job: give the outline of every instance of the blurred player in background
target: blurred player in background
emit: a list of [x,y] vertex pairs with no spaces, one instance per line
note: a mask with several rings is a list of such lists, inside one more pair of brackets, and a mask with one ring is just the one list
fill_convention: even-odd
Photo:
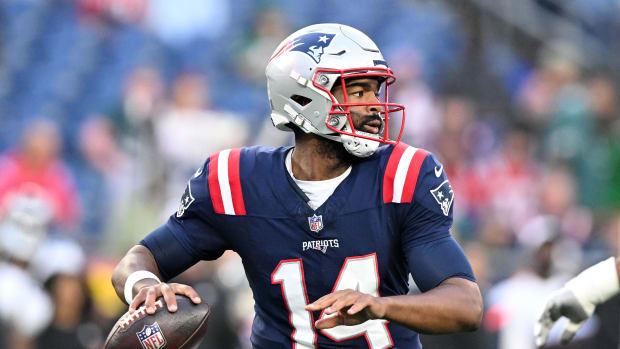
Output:
[[1,207],[0,220],[0,295],[0,319],[3,325],[8,327],[8,334],[7,343],[0,343],[4,347],[15,349],[30,349],[35,348],[34,338],[44,330],[51,320],[53,312],[53,303],[38,280],[33,277],[28,270],[32,260],[39,246],[48,233],[48,227],[52,219],[53,213],[46,201],[31,193],[18,193],[6,198]]
[[540,348],[546,344],[549,333],[555,322],[562,317],[566,317],[569,321],[561,335],[561,342],[566,345],[583,325],[592,315],[596,307],[617,294],[620,290],[619,282],[620,276],[620,258],[611,257],[606,260],[590,267],[566,283],[564,287],[552,293],[547,302],[535,325],[534,333],[536,338],[536,345]]
[[[148,313],[154,313],[154,299],[163,295],[171,312],[177,309],[174,293],[186,295],[196,303],[201,301],[196,291],[188,285],[159,282],[169,280],[199,261],[217,259],[227,250],[233,250],[241,256],[254,297],[256,316],[253,324],[251,340],[254,348],[331,348],[345,346],[353,348],[421,348],[418,332],[443,333],[476,330],[479,326],[482,314],[482,299],[471,268],[460,247],[451,236],[453,192],[442,165],[428,152],[399,142],[403,130],[390,130],[390,120],[404,111],[404,106],[388,102],[388,87],[396,79],[374,42],[359,30],[340,24],[318,24],[296,31],[280,44],[270,59],[266,69],[272,122],[278,129],[295,132],[295,146],[279,148],[254,147],[221,151],[213,155],[197,170],[188,183],[177,212],[163,225],[130,250],[115,269],[113,283],[117,294],[130,305],[130,311],[145,303]],[[423,293],[407,296],[409,272]]]

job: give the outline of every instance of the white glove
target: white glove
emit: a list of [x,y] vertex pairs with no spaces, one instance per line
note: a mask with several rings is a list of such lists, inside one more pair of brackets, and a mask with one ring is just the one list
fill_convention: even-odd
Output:
[[563,288],[552,293],[546,303],[544,308],[535,325],[534,331],[536,346],[540,348],[545,345],[550,331],[554,323],[562,316],[566,317],[569,321],[561,336],[561,343],[565,344],[571,340],[577,331],[593,313],[597,305],[602,303],[617,294],[620,288],[617,275],[615,259],[612,257],[585,270],[573,279],[569,280]]
[[594,312],[595,305],[591,304],[581,304],[577,299],[572,291],[568,287],[564,287],[553,292],[547,302],[543,311],[538,318],[534,331],[536,346],[540,348],[545,345],[550,331],[556,321],[562,316],[567,317],[569,321],[561,335],[561,343],[564,344],[571,340],[577,331]]

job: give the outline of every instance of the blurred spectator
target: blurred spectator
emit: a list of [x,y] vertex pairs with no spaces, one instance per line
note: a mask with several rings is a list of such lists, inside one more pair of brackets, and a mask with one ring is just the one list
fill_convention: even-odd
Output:
[[[397,78],[396,82],[393,86],[394,92],[390,92],[392,102],[403,104],[406,108],[405,126],[402,141],[415,146],[430,149],[435,148],[438,138],[443,137],[441,126],[443,121],[433,94],[421,76],[421,64],[419,54],[414,50],[406,46],[402,46],[393,52],[389,60],[392,69]],[[391,126],[392,132],[397,132],[402,120],[396,120],[395,126]]]
[[141,201],[161,201],[158,192],[163,183],[163,177],[164,165],[158,150],[156,143],[154,127],[155,118],[161,113],[165,101],[163,81],[158,71],[148,67],[138,67],[130,73],[125,83],[124,90],[120,104],[117,109],[109,114],[114,126],[114,131],[120,142],[119,151],[127,152],[130,157],[131,173],[136,180],[132,184],[135,192]]
[[524,116],[529,123],[543,128],[549,121],[553,113],[553,109],[557,107],[557,96],[560,90],[564,87],[569,86],[580,78],[581,72],[578,63],[581,59],[580,55],[572,45],[559,41],[546,46],[539,52],[537,66],[526,80],[518,94],[517,100],[524,112]]
[[46,283],[46,287],[51,296],[55,306],[53,323],[37,338],[38,348],[54,349],[73,348],[77,349],[86,348],[94,348],[94,346],[86,346],[80,341],[78,330],[87,299],[86,289],[82,280],[78,277],[73,275],[59,274],[55,274]]
[[4,201],[14,193],[18,193],[26,187],[31,187],[27,190],[38,190],[39,194],[45,198],[53,209],[55,222],[61,224],[65,229],[75,228],[79,220],[80,204],[79,199],[72,176],[60,158],[61,144],[62,142],[56,124],[48,120],[36,120],[26,126],[20,146],[4,153],[0,158],[0,208],[8,204]]
[[83,275],[66,274],[60,273],[52,276],[46,283],[46,287],[54,302],[55,306],[54,318],[50,325],[37,339],[39,349],[53,349],[76,348],[93,349],[102,348],[108,328],[103,328],[93,320],[91,313],[91,299]]
[[543,149],[548,160],[552,162],[560,162],[569,166],[579,184],[577,193],[579,202],[591,204],[593,200],[585,190],[590,187],[590,179],[588,174],[587,159],[591,156],[590,145],[596,137],[595,133],[593,118],[588,109],[588,96],[584,86],[579,83],[575,83],[567,86],[558,91],[556,104],[552,112],[552,118],[548,124],[543,142]]
[[593,137],[588,145],[587,154],[584,158],[586,172],[581,192],[583,196],[583,203],[590,205],[599,210],[610,206],[620,208],[620,116],[616,99],[617,89],[613,81],[608,76],[598,75],[588,81],[587,86],[589,97],[589,108],[594,124],[595,131]]
[[537,85],[524,84],[524,90],[531,97],[523,100],[532,102],[543,95],[545,100],[538,103],[526,103],[526,111],[529,105],[529,115],[537,119],[534,124],[542,131],[541,150],[545,160],[552,163],[560,162],[568,165],[577,182],[577,202],[588,205],[597,205],[605,200],[598,179],[604,179],[606,160],[604,155],[591,147],[597,143],[597,113],[608,114],[613,106],[605,95],[613,94],[613,88],[609,92],[609,86],[598,85],[598,90],[594,85],[590,94],[582,76],[583,54],[573,44],[565,42],[555,42],[540,52],[538,75],[548,88],[536,88]]
[[106,329],[102,328],[103,323],[95,323],[90,293],[85,280],[85,255],[83,250],[76,242],[67,239],[51,238],[42,243],[32,263],[31,268],[34,274],[42,281],[54,304],[54,315],[51,323],[37,338],[38,348],[55,349],[73,348],[78,349],[91,349],[102,348]]
[[[248,81],[259,86],[264,86],[264,67],[280,42],[291,32],[282,13],[275,8],[269,8],[262,11],[257,18],[254,26],[254,30],[248,33],[248,37],[247,42],[240,52],[237,64],[239,73]],[[262,119],[253,142],[257,145],[278,147],[285,145],[292,144],[293,136],[292,132],[282,132],[274,127],[270,117],[266,114]]]
[[[533,325],[539,310],[544,305],[545,297],[562,284],[568,279],[567,274],[559,273],[556,264],[570,258],[579,260],[579,253],[573,254],[576,250],[563,242],[559,233],[559,226],[557,220],[553,217],[540,217],[524,227],[520,235],[533,237],[521,254],[520,264],[515,272],[507,279],[496,284],[490,289],[486,298],[488,305],[484,320],[484,324],[487,330],[498,333],[498,349],[535,349],[533,331]],[[559,336],[558,327],[551,334],[551,343],[557,343]],[[592,327],[584,328],[584,335],[592,334]]]
[[13,349],[34,349],[34,339],[50,322],[53,311],[53,305],[47,294],[43,290],[40,282],[30,275],[28,271],[31,260],[40,244],[47,234],[52,217],[52,212],[46,201],[31,193],[26,193],[14,196],[6,203],[4,212],[0,216],[0,295],[0,321],[8,327],[8,335],[6,347]]
[[[539,202],[540,206],[539,209],[541,213],[551,215],[560,221],[560,231],[564,236],[569,237],[582,244],[589,239],[592,232],[593,225],[592,216],[590,209],[586,207],[578,205],[577,200],[577,184],[572,174],[569,169],[563,166],[555,166],[548,169],[542,174],[540,179]],[[519,237],[522,242],[523,238]]]
[[[123,98],[121,101],[122,119],[115,120],[120,124],[122,132],[135,131],[145,122],[152,118],[161,106],[164,98],[163,92],[163,83],[159,74],[155,69],[148,67],[138,67],[129,74],[125,83]],[[124,127],[130,127],[126,131]]]
[[83,237],[87,238],[93,247],[97,246],[99,236],[108,228],[109,220],[114,217],[113,211],[124,207],[127,203],[132,188],[129,160],[119,147],[110,121],[102,116],[94,116],[84,122],[80,129],[79,140],[79,148],[83,161],[78,179],[78,186],[82,195],[82,202],[89,202],[89,209],[85,210],[83,222],[81,228]]
[[167,208],[165,212],[166,216],[177,209],[178,201],[186,182],[208,155],[223,149],[244,146],[249,134],[248,124],[236,115],[231,113],[213,110],[208,97],[208,86],[203,76],[193,73],[185,73],[176,78],[173,85],[171,103],[155,121],[156,141],[167,168]]
[[[99,130],[109,146],[107,150],[116,162],[116,169],[120,173],[109,173],[107,185],[96,180],[100,190],[113,185],[121,185],[120,189],[115,187],[109,194],[127,195],[127,197],[114,198],[106,223],[105,231],[111,233],[101,237],[106,241],[97,247],[99,251],[114,255],[122,253],[148,231],[154,227],[153,223],[159,219],[165,195],[165,164],[160,153],[155,134],[155,120],[162,111],[165,103],[164,84],[159,72],[152,67],[139,66],[130,72],[124,86],[122,97],[115,109],[109,112],[111,123],[109,131],[105,125]],[[115,145],[108,143],[110,136]],[[97,125],[106,122],[96,122]]]
[[247,32],[245,40],[237,55],[236,71],[243,83],[250,85],[245,89],[241,86],[235,86],[235,90],[240,90],[242,94],[239,104],[247,104],[251,108],[250,112],[258,116],[257,122],[259,126],[252,140],[253,144],[278,147],[292,143],[292,132],[282,132],[274,128],[267,109],[265,114],[261,116],[260,112],[267,105],[268,101],[264,85],[266,64],[282,39],[292,33],[289,24],[291,18],[284,16],[280,7],[266,7],[257,14],[253,22],[253,29]]
[[273,8],[267,8],[256,15],[256,20],[253,30],[248,32],[249,37],[247,42],[239,54],[239,70],[243,77],[255,83],[264,84],[265,74],[264,75],[265,66],[280,42],[291,32],[281,12]]
[[619,122],[618,117],[618,105],[616,100],[616,96],[618,92],[614,83],[608,76],[598,75],[590,79],[587,84],[587,88],[589,95],[589,107],[596,121],[597,131],[604,134],[616,132],[619,130],[612,128]]
[[[440,161],[444,164],[446,172],[455,191],[455,205],[458,209],[455,213],[455,224],[460,232],[470,234],[477,218],[482,200],[483,191],[479,180],[480,176],[475,173],[474,156],[473,149],[466,138],[468,131],[474,126],[476,109],[475,103],[469,98],[458,95],[443,96],[438,116],[442,123],[440,132],[434,140],[434,145],[431,149],[436,148]],[[408,129],[419,127],[417,124],[409,124]]]
[[606,255],[620,255],[620,212],[616,212],[610,217],[603,221],[602,228],[602,233],[603,245],[607,250],[603,253]]
[[532,217],[537,214],[537,198],[539,170],[533,154],[532,147],[528,130],[518,126],[512,126],[502,140],[500,147],[494,155],[479,163],[482,168],[480,171],[482,178],[479,183],[485,183],[481,187],[482,195],[478,194],[478,198],[483,198],[476,203],[483,208],[477,211],[483,214],[491,214],[501,218],[509,231],[516,232]]

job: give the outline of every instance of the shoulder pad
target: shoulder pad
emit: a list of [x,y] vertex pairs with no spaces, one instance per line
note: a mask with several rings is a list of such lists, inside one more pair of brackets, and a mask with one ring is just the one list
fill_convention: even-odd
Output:
[[423,162],[429,153],[428,151],[410,146],[400,141],[393,149],[388,160],[383,180],[383,203],[408,203],[412,201],[419,173]]
[[208,176],[208,183],[209,191],[214,211],[219,214],[236,215],[246,215],[246,211],[243,196],[240,178],[240,173],[239,169],[241,148],[222,150],[221,152],[210,155],[209,161]]

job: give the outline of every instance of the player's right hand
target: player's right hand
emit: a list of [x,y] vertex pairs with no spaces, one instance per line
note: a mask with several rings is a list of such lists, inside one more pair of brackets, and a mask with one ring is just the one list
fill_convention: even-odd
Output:
[[573,338],[577,331],[594,312],[594,305],[584,305],[576,298],[574,292],[565,287],[552,293],[549,298],[542,312],[539,316],[535,325],[534,331],[536,346],[540,349],[546,344],[550,330],[558,319],[563,316],[569,320],[561,336],[561,343],[566,344]]
[[134,287],[138,287],[139,291],[133,299],[129,307],[129,312],[132,313],[143,303],[145,304],[147,313],[153,315],[156,310],[155,301],[161,296],[163,296],[169,311],[174,313],[177,309],[176,294],[184,295],[191,299],[193,303],[198,304],[201,302],[200,296],[198,294],[192,287],[184,284],[174,283],[157,283],[157,281],[152,279],[146,279],[138,282]]

